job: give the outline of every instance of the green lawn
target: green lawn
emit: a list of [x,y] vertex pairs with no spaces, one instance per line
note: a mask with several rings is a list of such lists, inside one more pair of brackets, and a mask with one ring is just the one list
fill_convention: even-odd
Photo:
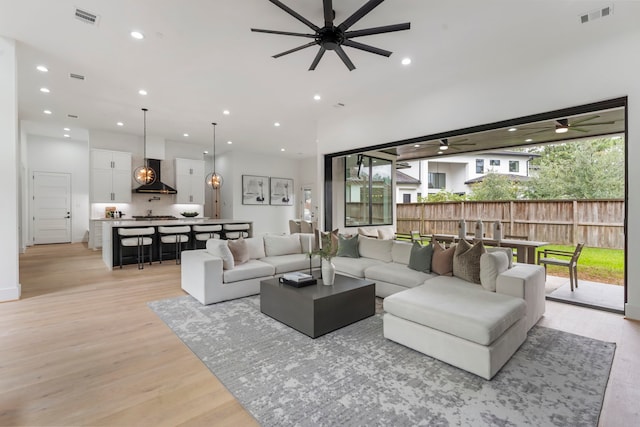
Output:
[[[624,280],[624,251],[615,249],[607,249],[591,247],[585,247],[582,252],[578,262],[578,278],[581,280],[586,280],[604,283],[622,285]],[[568,269],[554,266],[548,266],[548,273],[555,276],[568,277]],[[538,249],[539,252],[543,249],[552,249],[568,251],[572,251],[576,248],[574,246],[552,245],[548,245]]]

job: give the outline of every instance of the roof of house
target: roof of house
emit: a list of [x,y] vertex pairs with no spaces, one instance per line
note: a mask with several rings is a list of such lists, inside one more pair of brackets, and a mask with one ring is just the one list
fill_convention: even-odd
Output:
[[[499,175],[507,177],[509,180],[514,181],[526,181],[530,179],[530,177],[528,176],[513,174],[493,173],[491,173],[495,175]],[[481,183],[488,174],[487,174],[465,181],[465,184],[469,185],[470,184]]]
[[418,185],[422,182],[420,180],[410,176],[402,172],[396,170],[396,184],[407,184]]

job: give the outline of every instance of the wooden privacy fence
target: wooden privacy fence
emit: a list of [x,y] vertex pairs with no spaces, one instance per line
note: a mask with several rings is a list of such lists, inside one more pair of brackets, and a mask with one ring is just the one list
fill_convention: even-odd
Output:
[[493,223],[497,220],[502,221],[502,235],[527,236],[528,240],[544,241],[556,244],[574,245],[581,241],[590,247],[624,249],[624,200],[619,199],[611,200],[548,200],[461,202],[421,203],[409,203],[397,204],[397,233],[408,233],[413,230],[419,230],[421,234],[458,234],[458,223],[460,219],[465,219],[467,233],[473,233],[477,219],[483,220],[486,237],[492,237]]

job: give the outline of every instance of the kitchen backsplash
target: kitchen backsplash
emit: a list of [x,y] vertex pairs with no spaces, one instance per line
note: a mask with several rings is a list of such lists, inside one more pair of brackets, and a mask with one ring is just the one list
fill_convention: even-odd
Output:
[[180,218],[182,212],[198,212],[199,216],[203,216],[204,209],[203,205],[185,204],[175,204],[175,195],[149,194],[150,195],[140,194],[132,194],[132,203],[128,204],[118,203],[95,203],[91,204],[91,219],[105,218],[105,209],[108,207],[114,207],[119,211],[123,213],[122,219],[130,219],[134,216],[147,216],[150,209],[152,215],[174,216]]

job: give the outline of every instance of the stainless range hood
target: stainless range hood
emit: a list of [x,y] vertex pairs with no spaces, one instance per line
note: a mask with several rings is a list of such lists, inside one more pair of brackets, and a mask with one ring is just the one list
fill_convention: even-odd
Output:
[[143,185],[133,190],[137,193],[152,194],[176,194],[177,190],[170,186],[162,182],[161,177],[161,161],[157,159],[147,159],[148,164],[156,173],[156,179],[153,184]]

